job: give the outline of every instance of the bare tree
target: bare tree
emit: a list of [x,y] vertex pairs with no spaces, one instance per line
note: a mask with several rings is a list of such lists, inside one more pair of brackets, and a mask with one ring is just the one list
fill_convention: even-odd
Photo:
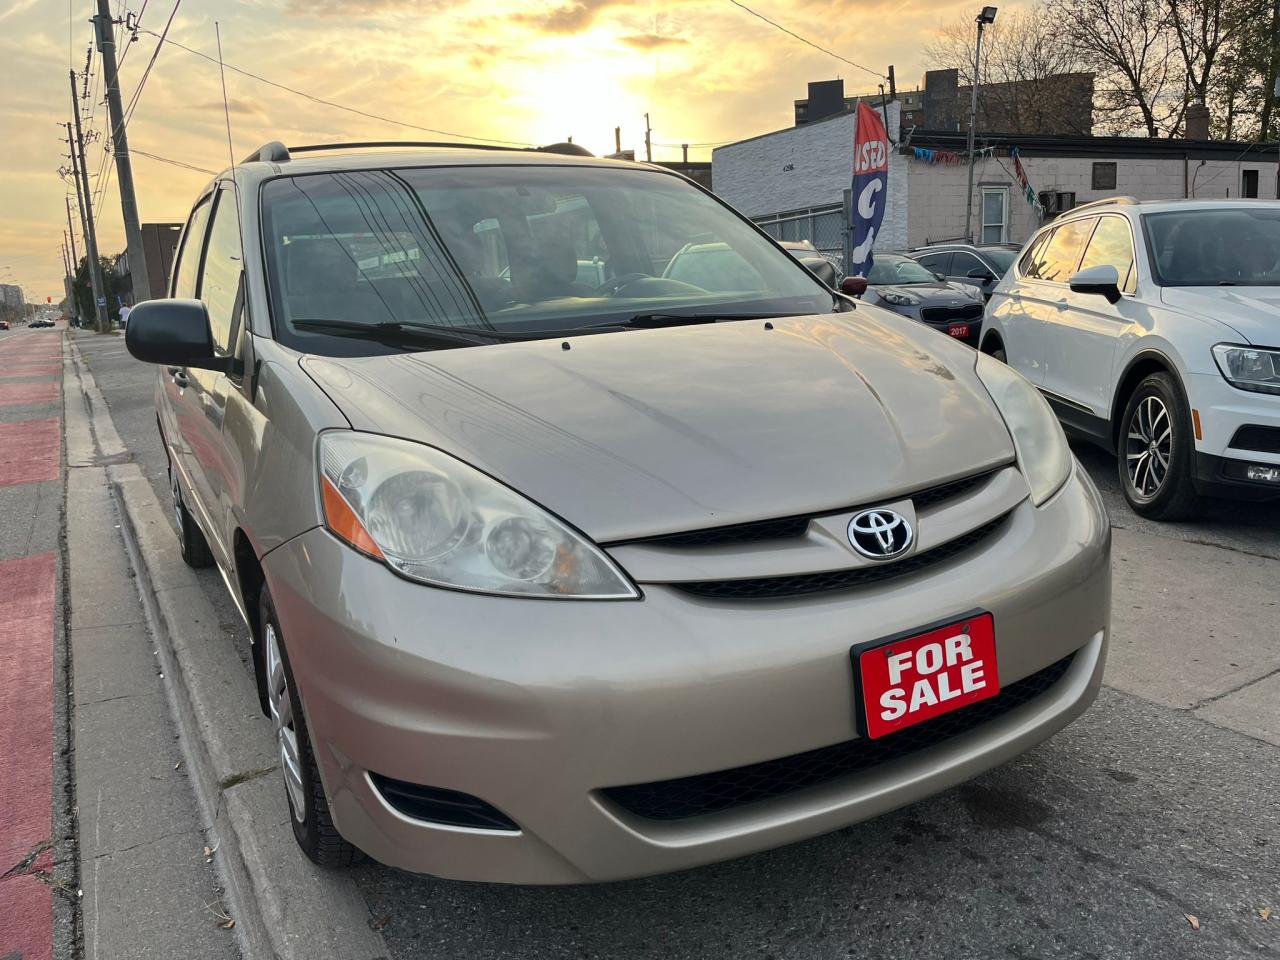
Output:
[[[1007,15],[985,29],[981,69],[983,125],[995,125],[1004,133],[1070,133],[1087,134],[1091,132],[1089,78],[1080,74],[1082,63],[1074,49],[1062,42],[1059,28],[1043,16],[1043,10],[1035,8],[1026,12]],[[974,77],[974,19],[966,15],[942,30],[925,48],[929,60],[939,67],[957,69],[961,86],[971,85]]]
[[1180,52],[1169,0],[1047,0],[1045,16],[1062,26],[1062,41],[1096,74],[1095,103],[1099,125],[1104,132],[1120,135],[1140,131],[1151,137],[1174,136],[1181,130],[1187,104],[1185,64]]

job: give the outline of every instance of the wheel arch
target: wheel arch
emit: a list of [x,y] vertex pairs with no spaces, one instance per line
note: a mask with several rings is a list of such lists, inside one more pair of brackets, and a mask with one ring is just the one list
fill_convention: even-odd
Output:
[[233,557],[236,576],[236,586],[240,594],[241,606],[250,626],[252,655],[255,677],[261,708],[269,715],[266,684],[264,655],[261,640],[259,597],[265,581],[265,572],[253,542],[248,533],[242,526],[237,526],[233,535]]
[[1130,358],[1117,382],[1110,409],[1110,432],[1113,451],[1118,449],[1120,424],[1127,401],[1142,380],[1155,373],[1166,373],[1171,375],[1185,405],[1188,401],[1185,387],[1179,366],[1169,354],[1155,347],[1146,347]]

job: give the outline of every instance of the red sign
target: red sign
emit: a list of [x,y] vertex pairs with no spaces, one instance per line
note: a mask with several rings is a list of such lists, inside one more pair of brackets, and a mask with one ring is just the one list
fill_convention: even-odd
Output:
[[966,323],[965,325],[953,325],[948,328],[948,334],[954,338],[967,338],[969,335],[969,327]]
[[878,738],[970,704],[995,696],[1000,689],[995,650],[993,617],[988,613],[863,651],[857,656],[868,738]]
[[854,176],[872,173],[884,172],[888,170],[889,152],[888,136],[880,113],[864,102],[860,102],[856,117],[854,163]]

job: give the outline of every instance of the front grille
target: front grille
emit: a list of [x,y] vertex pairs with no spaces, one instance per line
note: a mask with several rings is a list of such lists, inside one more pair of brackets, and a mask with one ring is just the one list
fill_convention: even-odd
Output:
[[912,574],[952,558],[976,546],[996,531],[1007,514],[931,550],[916,554],[899,561],[846,570],[745,579],[679,582],[670,584],[675,588],[695,596],[726,600],[749,600],[787,598],[852,588]]
[[603,794],[620,808],[645,819],[669,821],[716,813],[767,800],[831,782],[948,741],[997,718],[1045,693],[1064,676],[1072,661],[1073,654],[1009,686],[994,697],[932,719],[877,740],[858,739],[782,758],[717,772],[664,781],[605,789]]
[[927,323],[962,322],[972,322],[983,318],[984,308],[982,304],[975,303],[957,307],[926,307],[921,309],[922,320]]
[[1230,442],[1229,446],[1238,449],[1269,453],[1280,453],[1280,428],[1257,425],[1245,425],[1238,429]]
[[397,780],[370,771],[369,776],[375,787],[392,807],[407,817],[436,824],[506,831],[518,831],[518,826],[507,816],[483,800],[464,793]]
[[[705,547],[747,544],[803,536],[814,515],[772,519],[669,534],[627,542],[673,547]],[[891,497],[884,501],[909,499],[913,501],[917,511],[932,507],[964,494],[989,479],[994,472],[984,472],[907,494]]]

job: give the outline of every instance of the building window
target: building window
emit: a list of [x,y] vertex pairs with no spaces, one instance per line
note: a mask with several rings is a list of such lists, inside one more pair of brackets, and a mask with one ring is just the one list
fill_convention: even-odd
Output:
[[1116,190],[1117,182],[1117,164],[1113,162],[1093,162],[1092,167],[1092,189],[1102,191]]
[[1245,198],[1257,198],[1259,195],[1258,191],[1259,183],[1259,171],[1255,169],[1247,169],[1242,172],[1242,187],[1241,196]]
[[982,209],[981,242],[986,243],[1002,243],[1007,239],[1008,217],[1008,188],[1004,187],[982,188]]

